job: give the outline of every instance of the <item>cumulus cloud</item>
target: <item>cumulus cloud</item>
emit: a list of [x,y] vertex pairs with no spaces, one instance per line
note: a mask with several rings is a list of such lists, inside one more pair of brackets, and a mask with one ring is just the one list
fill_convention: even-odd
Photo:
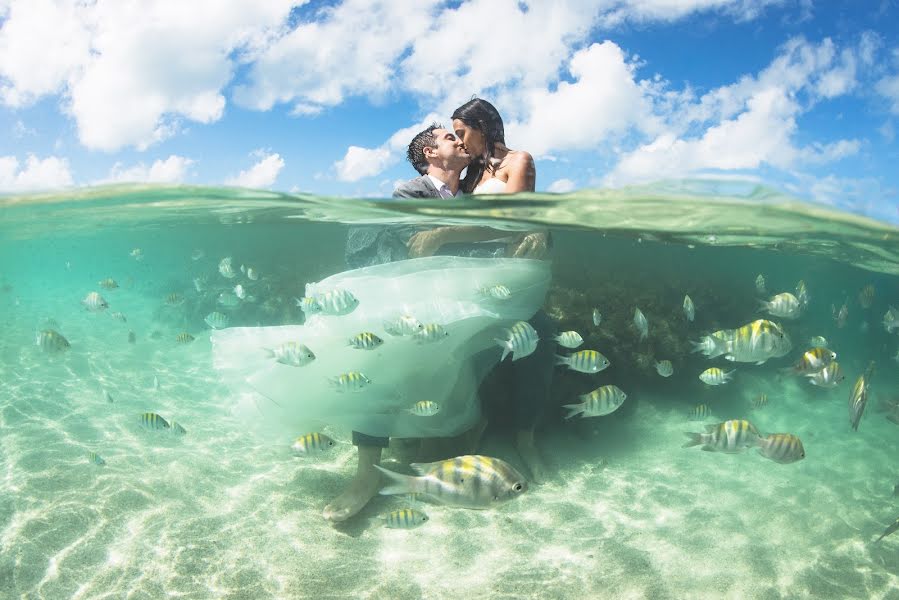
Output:
[[280,172],[286,163],[278,153],[266,153],[258,150],[255,154],[261,158],[253,166],[246,170],[242,171],[237,175],[229,178],[225,180],[225,185],[231,186],[251,188],[268,188],[273,186]]
[[181,183],[186,177],[188,168],[196,162],[192,159],[176,155],[171,155],[167,158],[154,161],[149,167],[142,163],[128,167],[117,162],[112,168],[108,177],[97,183],[124,182],[163,183]]
[[398,161],[401,154],[405,153],[411,140],[416,134],[425,129],[433,122],[438,120],[436,114],[431,114],[418,123],[400,130],[395,133],[381,146],[374,148],[367,148],[352,146],[348,149],[343,159],[336,161],[333,165],[339,180],[347,182],[353,182],[368,177],[377,175]]
[[63,109],[74,118],[81,143],[92,149],[115,150],[125,146],[144,148],[177,132],[183,119],[206,124],[222,118],[225,104],[222,89],[231,79],[236,68],[234,55],[255,47],[288,16],[293,1],[256,2],[252,0],[173,2],[169,0],[99,0],[90,3],[77,0],[11,0],[0,34],[0,100],[11,106],[23,106],[47,94],[61,93]]
[[899,115],[899,74],[888,76],[882,78],[875,84],[875,91],[888,101],[890,111],[894,114]]
[[576,188],[575,182],[567,178],[563,178],[553,182],[548,186],[547,191],[551,193],[567,193],[575,190]]
[[737,20],[750,20],[759,16],[767,6],[784,3],[785,0],[618,0],[612,0],[603,12],[600,23],[605,27],[613,27],[628,21],[638,22],[657,21],[672,21],[680,19],[694,12],[707,11],[716,11],[728,15]]
[[22,192],[58,189],[72,186],[73,180],[67,159],[52,156],[41,159],[29,153],[23,166],[15,156],[6,156],[0,157],[0,192]]

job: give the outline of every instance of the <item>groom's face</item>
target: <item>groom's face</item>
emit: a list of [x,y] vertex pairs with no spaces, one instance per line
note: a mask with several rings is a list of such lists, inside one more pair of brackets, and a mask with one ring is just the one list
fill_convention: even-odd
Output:
[[462,142],[453,132],[443,129],[435,129],[432,133],[436,141],[436,147],[425,149],[432,154],[425,156],[437,158],[439,162],[449,168],[461,168],[468,165],[470,161],[470,157]]

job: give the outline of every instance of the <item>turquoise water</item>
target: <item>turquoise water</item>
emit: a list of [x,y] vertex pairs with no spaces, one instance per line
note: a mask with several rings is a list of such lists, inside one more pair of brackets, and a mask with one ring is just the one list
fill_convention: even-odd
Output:
[[[884,418],[899,395],[899,337],[880,324],[890,304],[899,306],[899,231],[896,227],[804,205],[752,186],[721,188],[686,182],[657,188],[464,202],[451,209],[439,205],[299,197],[204,188],[104,188],[71,195],[3,199],[0,215],[0,378],[0,596],[48,598],[286,598],[309,597],[432,598],[732,597],[899,598],[899,534],[872,543],[899,515],[899,426]],[[384,528],[381,517],[407,503],[401,498],[377,497],[345,524],[331,525],[320,514],[354,474],[355,453],[346,430],[327,428],[338,447],[318,458],[297,458],[289,449],[298,432],[271,422],[266,399],[250,398],[215,371],[206,314],[217,308],[230,316],[230,327],[296,325],[304,320],[293,300],[308,284],[341,272],[348,222],[478,223],[511,228],[549,226],[553,232],[552,283],[544,309],[612,360],[608,370],[587,377],[557,368],[547,410],[538,422],[537,445],[548,467],[548,479],[513,501],[483,512],[422,503],[431,520],[413,531]],[[812,299],[799,320],[776,319],[793,339],[793,351],[759,366],[692,354],[690,342],[714,330],[737,327],[760,317],[754,279],[762,273],[771,292],[791,291],[802,278]],[[735,455],[681,448],[686,432],[704,429],[687,414],[696,403],[708,404],[714,416],[704,423],[747,417],[763,432],[790,432],[802,438],[806,459],[780,465],[751,450]],[[478,451],[527,471],[514,447],[506,382],[493,377],[481,391],[489,426]],[[816,334],[826,337],[847,378],[834,389],[820,389],[782,370],[795,362]],[[622,408],[606,417],[563,421],[561,406],[596,386],[615,383],[629,394]],[[853,382],[874,361],[868,406],[857,433],[849,429],[848,400]],[[188,432],[181,437],[141,429],[139,415],[148,410],[178,421]],[[217,268],[226,255],[259,271],[259,280],[224,280]],[[52,325],[72,346],[59,355],[35,346],[35,333]],[[221,310],[215,298],[241,281],[257,300]],[[709,366],[738,369],[731,384],[709,388],[697,376]],[[102,313],[87,312],[79,301],[96,289],[111,305]],[[640,342],[630,320],[638,305],[650,323],[649,339]],[[696,304],[696,322],[686,322],[680,305],[686,292]],[[672,360],[674,375],[662,379],[651,365],[662,358]],[[384,466],[403,472],[404,453],[387,451]],[[868,284],[876,290],[869,309],[861,306],[858,293]],[[845,301],[849,313],[843,328],[831,316]],[[97,287],[108,276],[119,282],[116,290]],[[591,322],[594,306],[604,313],[600,327]],[[759,394],[768,394],[768,406],[752,408]],[[104,457],[105,467],[90,462],[89,451]],[[189,344],[175,341],[182,331],[196,338]],[[171,292],[184,298],[173,306],[165,301]],[[197,292],[192,280],[205,278],[205,291]]]

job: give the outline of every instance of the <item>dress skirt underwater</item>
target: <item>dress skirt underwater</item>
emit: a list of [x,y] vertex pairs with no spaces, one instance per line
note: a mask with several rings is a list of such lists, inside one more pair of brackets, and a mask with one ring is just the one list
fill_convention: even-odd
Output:
[[[473,426],[481,413],[476,391],[483,377],[498,363],[502,352],[496,341],[516,321],[530,319],[543,303],[551,280],[550,262],[529,259],[475,258],[437,256],[386,263],[343,272],[307,286],[306,296],[313,297],[335,290],[347,290],[360,302],[351,313],[338,316],[319,313],[308,315],[304,325],[229,328],[212,332],[213,364],[224,380],[237,390],[251,390],[264,416],[298,432],[319,423],[385,437],[442,437],[456,435]],[[429,341],[416,335],[394,336],[386,330],[402,316],[412,316],[424,325],[439,324],[447,333]],[[266,349],[274,349],[288,342],[304,344],[316,357],[302,367],[279,363]],[[334,384],[337,377],[352,372],[361,373],[370,382],[354,392]],[[355,348],[349,341],[362,332],[375,333],[384,343],[370,350]],[[437,403],[441,410],[432,416],[418,416],[411,411],[412,405],[425,400]],[[486,291],[500,284],[511,292],[508,297],[498,298]]]

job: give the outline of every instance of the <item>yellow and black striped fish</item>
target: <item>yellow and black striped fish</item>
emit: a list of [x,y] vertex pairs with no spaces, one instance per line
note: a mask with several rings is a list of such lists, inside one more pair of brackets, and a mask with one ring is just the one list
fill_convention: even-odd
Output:
[[836,359],[836,353],[824,347],[814,347],[804,352],[793,368],[794,372],[801,375],[807,375],[819,371]]
[[412,529],[421,525],[429,520],[428,515],[420,511],[408,508],[392,511],[384,517],[385,526],[389,528],[402,529]]
[[511,353],[513,362],[532,354],[536,348],[539,341],[539,335],[532,325],[526,321],[518,321],[509,329],[505,331],[505,339],[494,338],[494,340],[503,350],[500,362],[504,361],[507,356]]
[[865,409],[868,397],[869,378],[873,370],[873,361],[864,374],[857,379],[850,393],[849,400],[849,408],[850,424],[853,431],[857,431],[861,419]]
[[52,329],[48,329],[38,332],[36,339],[36,345],[46,352],[53,353],[63,352],[69,349],[70,344],[64,336],[58,332]]
[[92,451],[88,453],[88,460],[92,463],[98,466],[105,466],[106,464],[105,460],[99,455]]
[[586,394],[579,396],[581,403],[563,405],[569,412],[564,418],[569,419],[579,414],[585,417],[605,416],[613,412],[619,408],[627,398],[627,394],[615,385],[604,385]]
[[692,419],[696,420],[701,420],[711,416],[711,409],[705,404],[700,403],[695,406],[691,409],[689,414]]
[[114,279],[110,278],[106,278],[98,282],[98,285],[103,288],[108,290],[115,289],[119,287],[117,283]]
[[366,386],[372,381],[362,373],[353,371],[339,375],[338,377],[331,379],[331,383],[335,386],[338,391],[342,392],[353,391],[353,392],[362,390]]
[[752,400],[752,406],[754,410],[762,409],[768,405],[768,399],[767,394],[761,394]]
[[185,343],[189,343],[195,340],[194,336],[186,332],[181,332],[176,337],[176,341],[183,344]]
[[448,336],[449,332],[441,325],[436,323],[431,323],[422,326],[420,330],[410,336],[410,337],[420,344],[437,342]]
[[763,456],[781,464],[787,464],[801,460],[806,457],[801,440],[797,436],[787,433],[772,433],[758,440],[759,453]]
[[140,414],[140,422],[143,427],[152,430],[161,430],[170,428],[170,424],[162,417],[156,413],[150,412]]
[[593,350],[582,350],[567,356],[556,355],[556,365],[567,365],[570,370],[586,373],[596,373],[602,371],[610,365],[610,361],[600,352]]
[[691,439],[682,446],[686,448],[702,444],[702,450],[707,451],[730,453],[740,452],[746,448],[757,446],[760,434],[756,427],[747,420],[729,420],[715,425],[708,425],[705,433],[686,433]]
[[349,344],[356,349],[369,350],[374,349],[383,344],[383,340],[372,332],[362,332],[350,339]]
[[174,306],[178,306],[184,302],[184,297],[180,294],[176,292],[172,292],[166,296],[165,301],[167,305]]
[[335,444],[334,440],[324,434],[316,432],[311,432],[298,437],[294,442],[291,447],[294,452],[298,454],[307,454],[320,453],[332,448]]
[[447,505],[478,509],[484,509],[519,496],[527,490],[527,482],[523,476],[509,464],[499,459],[477,455],[467,455],[431,463],[412,463],[411,467],[420,475],[416,477],[398,474],[376,465],[374,466],[387,477],[388,484],[379,491],[383,495],[421,493]]
[[178,435],[186,435],[186,430],[180,424],[173,420],[170,424],[171,429],[173,434]]

